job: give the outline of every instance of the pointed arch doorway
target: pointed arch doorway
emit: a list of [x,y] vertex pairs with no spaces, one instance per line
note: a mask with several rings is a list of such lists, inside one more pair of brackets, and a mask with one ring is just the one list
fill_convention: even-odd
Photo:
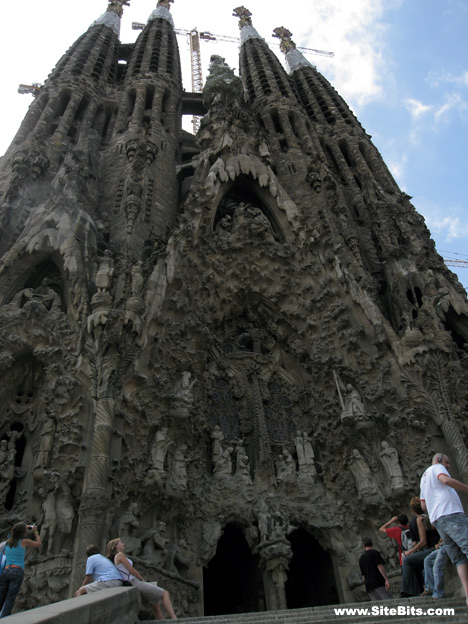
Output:
[[339,599],[336,581],[331,557],[321,546],[317,540],[305,529],[297,529],[288,536],[292,547],[293,557],[289,564],[288,579],[286,583],[286,598],[288,609],[293,609],[332,604],[339,604]]
[[240,526],[227,525],[218,543],[216,554],[204,569],[203,579],[204,591],[204,616],[264,611],[265,607],[263,592],[262,575],[258,567],[259,556],[252,554]]

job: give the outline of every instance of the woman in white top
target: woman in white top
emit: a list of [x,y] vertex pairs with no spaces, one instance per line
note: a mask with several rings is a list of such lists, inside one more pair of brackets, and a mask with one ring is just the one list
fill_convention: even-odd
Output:
[[119,537],[110,541],[107,546],[106,555],[116,566],[119,570],[122,576],[123,581],[128,581],[132,585],[137,587],[143,598],[147,600],[152,608],[156,619],[164,619],[160,605],[161,602],[171,619],[177,619],[173,609],[168,591],[158,587],[156,583],[145,582],[142,576],[133,566],[133,562],[124,553],[125,545]]

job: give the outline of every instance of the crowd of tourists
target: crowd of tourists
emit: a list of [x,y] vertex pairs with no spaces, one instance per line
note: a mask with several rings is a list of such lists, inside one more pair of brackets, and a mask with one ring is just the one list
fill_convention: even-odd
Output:
[[[468,485],[449,476],[450,461],[447,455],[438,452],[433,458],[431,466],[422,475],[420,483],[420,497],[413,497],[410,502],[412,516],[410,521],[404,513],[393,517],[379,528],[380,533],[397,542],[401,572],[401,585],[399,596],[403,598],[421,595],[439,599],[444,598],[444,570],[449,560],[455,565],[468,603],[468,517],[465,513],[457,491],[468,492]],[[147,582],[125,554],[125,544],[119,537],[108,542],[105,556],[100,553],[97,545],[91,545],[86,549],[87,561],[84,581],[74,596],[79,596],[102,589],[130,585],[137,588],[142,598],[149,603],[156,619],[164,619],[162,606],[171,620],[176,618],[168,591],[158,586],[156,582]],[[13,526],[6,541],[0,545],[0,619],[10,615],[23,580],[26,548],[36,549],[43,545],[37,526],[19,522]],[[380,552],[374,549],[372,539],[366,538],[363,543],[365,549],[359,560],[359,566],[365,582],[366,591],[371,599],[380,600],[392,597],[389,579],[385,567],[385,562]]]
[[[404,514],[396,515],[380,527],[379,531],[397,543],[401,577],[400,597],[431,596],[435,601],[445,597],[444,582],[444,573],[446,565],[450,560],[455,566],[463,588],[468,606],[468,517],[464,512],[460,498],[456,491],[468,492],[468,485],[451,477],[449,472],[450,462],[448,456],[442,453],[438,453],[433,457],[431,466],[422,475],[420,483],[420,497],[413,497],[409,503],[413,514],[411,520]],[[365,538],[363,544],[365,549],[359,560],[360,569],[365,581],[366,592],[372,600],[382,600],[392,597],[389,580],[385,567],[385,562],[380,552],[374,549],[372,539]]]
[[[75,596],[79,596],[99,590],[127,585],[136,586],[143,600],[148,602],[152,609],[156,619],[165,619],[161,607],[165,609],[170,619],[177,620],[170,598],[169,592],[161,587],[155,582],[146,582],[142,575],[133,566],[133,561],[125,555],[125,543],[119,538],[115,538],[108,543],[105,556],[100,553],[97,545],[89,545],[86,549],[87,558],[85,576],[81,587],[76,591]],[[20,522],[13,526],[7,539],[0,547],[0,619],[10,615],[23,580],[24,574],[26,548],[39,548],[42,544],[37,526]]]

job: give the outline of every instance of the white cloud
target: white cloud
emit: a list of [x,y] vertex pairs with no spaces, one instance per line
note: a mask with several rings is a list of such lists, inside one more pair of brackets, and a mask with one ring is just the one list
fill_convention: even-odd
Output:
[[445,239],[447,241],[464,238],[468,236],[468,222],[462,220],[457,216],[441,216],[439,217],[435,217],[427,218],[429,228],[437,234],[442,235]]
[[466,239],[468,244],[468,217],[465,210],[458,206],[441,206],[434,203],[423,198],[415,198],[414,204],[419,212],[425,217],[428,226],[432,233],[437,236],[439,240],[443,240],[447,243],[455,240]]
[[388,70],[385,66],[384,56],[385,26],[383,20],[385,10],[398,6],[401,0],[384,3],[380,0],[353,0],[345,3],[341,0],[316,0],[311,5],[315,14],[313,20],[314,30],[321,33],[326,45],[335,53],[334,60],[319,64],[320,66],[346,100],[350,100],[358,106],[362,106],[371,101],[381,99],[383,95],[382,83],[388,81]]
[[423,104],[422,102],[413,98],[407,98],[404,103],[412,118],[412,119],[416,120],[432,109],[432,106]]
[[[302,2],[293,10],[282,0],[249,0],[248,7],[252,12],[253,25],[268,42],[272,41],[272,32],[275,27],[284,26],[292,31],[294,40],[298,46],[334,51],[335,56],[331,59],[321,56],[307,56],[351,105],[357,108],[371,101],[382,99],[384,95],[383,85],[393,82],[388,60],[392,55],[385,50],[386,14],[400,6],[402,0],[316,0],[312,2]],[[2,8],[4,20],[0,27],[0,52],[6,58],[13,55],[15,63],[11,64],[12,75],[8,83],[4,76],[2,82],[2,118],[10,121],[0,129],[0,147],[6,147],[11,139],[11,127],[17,128],[31,100],[28,96],[19,97],[16,93],[18,82],[43,82],[60,57],[68,48],[106,8],[106,0],[80,0],[80,9],[75,12],[73,20],[69,18],[68,4],[62,0],[43,0],[39,3],[29,0],[28,16],[25,20],[23,3],[8,3]],[[232,17],[232,6],[224,2],[213,3],[208,0],[178,0],[170,7],[177,29],[190,29],[194,27],[232,37],[238,34],[237,18]],[[131,31],[131,21],[145,22],[156,5],[156,0],[139,0],[126,7],[122,21],[121,40],[125,43],[134,41],[138,33]],[[221,54],[232,67],[238,68],[238,49],[236,43],[221,42],[203,45],[202,56],[203,74],[207,73],[210,55]],[[184,85],[187,90],[191,89],[189,56],[186,43],[181,36],[179,45],[183,61]],[[35,40],[39,35],[41,43],[41,52],[32,56],[25,42]],[[21,39],[15,29],[9,24],[21,24]],[[284,59],[278,49],[274,48],[279,59]]]
[[438,123],[444,120],[452,110],[456,110],[459,114],[462,119],[468,115],[468,104],[462,97],[459,93],[450,93],[452,94],[447,94],[445,98],[447,100],[435,111],[434,118],[437,123]]
[[427,81],[432,88],[438,88],[441,84],[446,83],[454,85],[459,88],[463,88],[468,87],[468,69],[458,74],[435,72],[430,72],[427,78]]

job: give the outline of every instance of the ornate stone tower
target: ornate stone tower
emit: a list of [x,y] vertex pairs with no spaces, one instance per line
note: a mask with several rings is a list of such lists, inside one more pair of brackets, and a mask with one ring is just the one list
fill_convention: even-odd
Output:
[[[328,81],[299,53],[285,27],[276,29],[289,69],[288,74],[252,24],[248,9],[235,8],[241,29],[240,78],[218,57],[213,57],[202,100],[183,91],[170,0],[160,0],[135,44],[122,44],[118,38],[124,0],[115,0],[61,59],[38,94],[9,150],[0,162],[0,397],[1,533],[18,518],[38,521],[45,545],[29,562],[20,608],[67,598],[82,581],[85,545],[121,536],[139,568],[170,590],[179,615],[255,611],[357,600],[363,595],[357,564],[363,535],[371,535],[399,571],[397,559],[388,542],[379,543],[377,527],[418,493],[418,478],[436,450],[447,452],[454,461],[456,477],[468,479],[467,380],[468,305],[465,291],[437,254],[422,218],[399,189],[366,132]],[[196,138],[181,130],[181,114],[205,112]]]

